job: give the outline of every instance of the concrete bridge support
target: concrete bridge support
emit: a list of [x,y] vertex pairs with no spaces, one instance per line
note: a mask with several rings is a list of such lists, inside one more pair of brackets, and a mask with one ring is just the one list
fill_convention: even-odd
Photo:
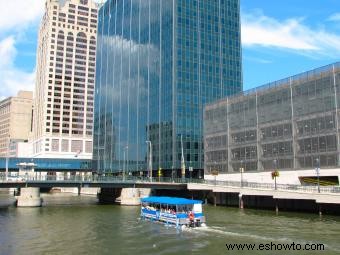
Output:
[[104,203],[109,204],[118,203],[122,205],[129,205],[133,206],[136,205],[140,205],[140,198],[148,196],[151,194],[151,189],[145,188],[102,188],[98,194],[98,198],[100,203]]
[[120,202],[121,205],[129,205],[133,206],[140,205],[140,199],[143,197],[149,196],[151,193],[151,189],[141,188],[123,188],[121,192],[121,196],[118,198],[117,198],[116,202]]
[[40,188],[29,188],[25,187],[27,188],[21,188],[20,191],[20,195],[18,196],[16,196],[17,203],[17,207],[40,207],[42,204],[42,199],[40,196]]

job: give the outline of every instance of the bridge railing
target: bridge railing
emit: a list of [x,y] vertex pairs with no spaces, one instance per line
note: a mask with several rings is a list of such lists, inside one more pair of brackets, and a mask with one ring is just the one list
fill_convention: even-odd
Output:
[[[222,181],[208,180],[204,180],[204,183],[210,185],[226,187],[245,188],[261,189],[270,190],[275,190],[275,184],[267,183],[244,182],[230,181]],[[297,191],[312,193],[317,193],[318,191],[318,186],[313,185],[305,185],[283,184],[276,184],[276,189],[279,190],[288,191],[292,191],[299,192]],[[340,186],[320,186],[320,193],[340,193]]]
[[182,184],[191,183],[204,183],[204,179],[181,178],[161,177],[150,177],[130,176],[123,177],[119,176],[98,176],[93,178],[93,181],[104,182],[113,182],[111,181],[118,182],[139,183],[175,183],[179,184],[184,183]]
[[[238,181],[225,181],[201,179],[185,178],[158,177],[128,176],[123,177],[121,176],[103,176],[95,175],[91,176],[83,175],[79,175],[63,176],[59,177],[52,175],[19,176],[6,178],[4,174],[0,174],[0,182],[52,182],[59,183],[72,182],[76,183],[85,182],[90,182],[94,183],[98,182],[103,183],[103,182],[112,183],[112,182],[119,183],[167,183],[184,184],[191,183],[204,184],[223,187],[246,188],[269,190],[274,190],[275,187],[274,183],[259,183],[243,181],[242,183]],[[315,185],[304,185],[282,184],[276,184],[276,190],[313,193],[318,193],[318,187]],[[320,186],[320,193],[340,193],[340,186]]]
[[39,182],[44,181],[61,182],[59,183],[66,182],[107,182],[136,183],[176,183],[178,184],[183,183],[183,184],[192,182],[195,183],[204,183],[204,179],[181,178],[161,177],[152,177],[130,176],[124,176],[126,177],[118,176],[103,176],[95,175],[91,176],[83,175],[59,176],[53,175],[23,175],[11,177],[6,178],[5,175],[0,173],[0,182]]

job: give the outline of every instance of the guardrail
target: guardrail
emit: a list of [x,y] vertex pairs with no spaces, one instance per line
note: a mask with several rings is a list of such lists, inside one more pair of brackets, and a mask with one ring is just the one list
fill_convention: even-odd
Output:
[[[181,184],[186,184],[190,183],[211,185],[224,187],[247,188],[269,190],[275,190],[275,185],[271,183],[258,183],[250,182],[224,181],[201,179],[185,178],[155,177],[125,176],[126,177],[118,176],[100,176],[96,175],[92,176],[74,175],[67,177],[57,178],[56,176],[44,175],[46,176],[24,176],[8,177],[6,181],[6,176],[2,174],[0,177],[0,183],[21,182],[37,182],[72,183],[90,182],[95,183],[158,183]],[[290,191],[312,193],[318,193],[318,187],[310,185],[277,184],[276,184],[276,189],[282,191]],[[340,193],[340,186],[320,186],[320,193]]]
[[45,182],[43,181],[49,182],[53,181],[62,183],[63,182],[101,182],[101,183],[105,182],[110,183],[110,182],[125,183],[167,183],[171,184],[172,183],[179,184],[183,183],[184,184],[193,182],[194,183],[204,183],[204,179],[181,178],[161,177],[152,177],[128,176],[124,177],[120,176],[97,176],[99,175],[91,176],[81,175],[63,176],[59,177],[50,175],[45,175],[41,176],[37,175],[31,175],[9,176],[6,181],[6,176],[0,173],[0,183],[3,182]]
[[[246,188],[260,189],[271,190],[275,190],[275,184],[267,183],[242,182],[228,181],[227,181],[204,180],[204,183],[210,185],[229,187]],[[276,190],[287,191],[305,192],[312,193],[318,193],[318,186],[314,185],[305,185],[283,184],[276,184]],[[320,193],[340,193],[340,186],[320,186]]]

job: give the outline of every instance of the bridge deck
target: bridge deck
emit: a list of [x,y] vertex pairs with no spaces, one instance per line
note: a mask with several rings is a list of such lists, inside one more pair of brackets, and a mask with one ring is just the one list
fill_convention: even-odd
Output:
[[51,180],[47,178],[42,179],[36,178],[16,180],[17,181],[0,179],[0,188],[40,187],[41,188],[64,187],[84,187],[107,188],[143,188],[162,189],[185,190],[204,190],[216,193],[237,193],[246,196],[270,196],[276,199],[295,199],[314,200],[318,203],[331,203],[340,204],[340,186],[330,186],[320,187],[320,193],[318,193],[318,186],[286,185],[276,185],[276,190],[274,184],[252,183],[248,183],[212,181],[200,179],[182,179],[160,178],[153,178],[131,177],[126,178],[116,177],[99,177],[85,178],[81,176],[73,176],[72,178],[64,180]]

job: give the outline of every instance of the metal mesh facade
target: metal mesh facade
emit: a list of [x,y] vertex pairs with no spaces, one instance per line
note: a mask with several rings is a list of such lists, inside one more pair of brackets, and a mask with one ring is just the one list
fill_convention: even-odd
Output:
[[339,155],[340,149],[339,140],[340,62],[317,69],[281,80],[224,99],[206,106],[204,115],[205,155],[205,173],[210,174],[212,170],[217,170],[221,173],[239,172],[241,167],[246,171],[266,171],[274,168],[283,169],[310,169],[316,166],[316,159],[320,159],[320,164],[323,168],[340,166]]

